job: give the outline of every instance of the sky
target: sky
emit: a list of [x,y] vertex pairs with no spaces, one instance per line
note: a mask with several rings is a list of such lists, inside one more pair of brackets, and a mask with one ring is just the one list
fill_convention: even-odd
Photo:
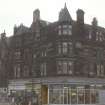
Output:
[[13,28],[16,24],[17,26],[21,24],[21,23],[24,24],[26,26],[30,27],[31,24],[33,19],[33,11],[38,8],[39,8],[41,17],[42,20],[46,20],[50,22],[53,22],[58,20],[58,15],[62,7],[63,8],[66,1],[66,3],[67,7],[72,17],[72,19],[76,20],[76,11],[79,9],[83,9],[85,13],[85,23],[90,24],[91,24],[93,17],[96,17],[98,21],[98,25],[104,27],[105,27],[105,0],[0,0],[0,33],[2,33],[5,29],[5,31],[8,37],[9,36],[13,35]]

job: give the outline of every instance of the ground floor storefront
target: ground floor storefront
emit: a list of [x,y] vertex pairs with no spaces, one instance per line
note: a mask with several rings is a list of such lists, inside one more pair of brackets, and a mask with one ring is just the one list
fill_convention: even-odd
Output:
[[[71,81],[53,81],[53,79],[50,81],[46,79],[42,81],[35,81],[33,83],[29,82],[26,82],[19,87],[20,84],[16,84],[16,81],[14,87],[10,86],[13,87],[10,89],[11,93],[10,92],[11,96],[16,97],[14,98],[18,97],[18,102],[20,97],[22,101],[25,100],[25,103],[27,99],[27,105],[29,105],[29,103],[35,103],[37,105],[50,105],[71,104],[95,104],[104,105],[105,103],[105,84],[103,80],[103,82],[95,81],[88,82],[84,80],[84,83],[82,79],[81,83],[79,79],[79,81],[76,80],[76,81],[69,82]],[[17,86],[18,88],[15,87]]]

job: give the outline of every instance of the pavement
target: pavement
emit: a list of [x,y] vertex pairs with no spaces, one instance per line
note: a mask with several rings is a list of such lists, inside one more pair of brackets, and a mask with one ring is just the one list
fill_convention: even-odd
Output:
[[13,105],[11,103],[7,103],[3,102],[1,103],[0,101],[0,105]]

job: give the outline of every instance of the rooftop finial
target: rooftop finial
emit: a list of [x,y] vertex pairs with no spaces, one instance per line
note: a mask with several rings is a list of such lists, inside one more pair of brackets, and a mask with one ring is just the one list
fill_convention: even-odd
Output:
[[71,22],[72,20],[72,19],[67,8],[66,3],[65,1],[65,5],[63,9],[62,8],[59,14],[59,21],[67,21]]
[[64,8],[67,8],[66,1],[65,4]]
[[4,32],[5,34],[5,30],[4,28]]

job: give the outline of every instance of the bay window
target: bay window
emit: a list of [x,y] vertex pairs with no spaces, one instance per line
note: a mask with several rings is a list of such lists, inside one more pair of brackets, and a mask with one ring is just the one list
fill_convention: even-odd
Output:
[[71,42],[61,42],[59,43],[58,44],[58,48],[57,46],[58,52],[58,54],[62,54],[60,53],[65,54],[72,54],[73,50],[73,43]]
[[57,64],[57,74],[67,74],[72,75],[73,73],[73,61],[58,61]]

